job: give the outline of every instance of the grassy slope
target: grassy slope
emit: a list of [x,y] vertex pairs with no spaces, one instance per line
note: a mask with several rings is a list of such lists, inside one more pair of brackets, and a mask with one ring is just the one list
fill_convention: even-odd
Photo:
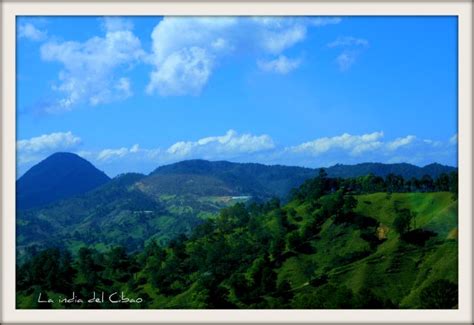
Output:
[[[457,222],[457,202],[453,202],[450,193],[396,193],[388,196],[385,192],[357,196],[358,204],[356,210],[358,214],[373,218],[388,229],[386,241],[372,249],[368,242],[360,237],[362,230],[352,225],[336,225],[331,218],[323,224],[320,234],[312,241],[314,252],[307,254],[298,254],[287,259],[277,271],[278,282],[288,280],[296,295],[314,287],[308,285],[309,281],[320,275],[327,275],[330,282],[338,286],[343,285],[356,292],[363,288],[371,288],[377,296],[389,298],[402,308],[417,308],[419,292],[434,280],[446,279],[457,283],[457,257],[458,249],[456,236]],[[395,217],[394,202],[401,208],[405,207],[417,213],[417,228],[430,229],[438,235],[423,247],[413,245],[403,242],[391,227]],[[204,302],[199,303],[200,297],[194,284],[185,292],[173,297],[160,296],[149,283],[139,286],[150,296],[152,303],[148,308],[204,308]],[[311,212],[308,205],[298,205],[291,201],[286,208],[294,208],[300,221],[290,220],[296,223],[303,224],[309,220]],[[271,221],[266,226],[271,229],[276,227]]]
[[[457,241],[452,235],[457,227],[457,202],[452,202],[450,193],[399,193],[388,196],[384,193],[357,196],[359,202],[356,210],[359,214],[371,217],[389,228],[387,239],[367,256],[363,257],[364,252],[369,252],[369,246],[359,235],[361,231],[355,228],[349,232],[340,225],[334,225],[330,219],[324,224],[318,240],[314,241],[315,254],[303,254],[287,259],[278,273],[278,281],[288,280],[296,291],[305,288],[309,280],[318,274],[328,274],[332,283],[344,285],[356,292],[363,287],[371,288],[377,295],[391,298],[402,307],[416,306],[420,290],[434,280],[442,278],[457,282]],[[395,216],[394,205],[397,200],[400,208],[405,207],[417,213],[417,227],[434,231],[438,234],[429,245],[421,247],[404,243],[391,227]],[[354,262],[335,267],[329,267],[342,257],[352,256],[362,255],[360,259],[355,258]],[[298,213],[305,215],[304,207],[297,207]],[[314,273],[307,272],[314,269]]]
[[[358,204],[357,213],[374,218],[388,228],[387,240],[371,251],[369,243],[360,237],[361,230],[354,227],[349,232],[348,225],[335,225],[331,218],[324,224],[319,236],[312,242],[315,252],[310,254],[301,254],[288,258],[278,270],[278,282],[289,281],[296,295],[306,290],[312,290],[309,281],[320,275],[328,275],[330,282],[338,286],[343,285],[357,293],[363,287],[372,289],[374,293],[382,297],[388,297],[402,308],[416,308],[420,291],[434,280],[446,279],[457,283],[457,238],[452,238],[457,228],[457,202],[453,202],[450,193],[397,193],[390,196],[384,193],[357,196]],[[417,227],[435,231],[438,235],[431,240],[431,244],[421,247],[404,243],[391,227],[395,214],[393,206],[395,201],[399,201],[400,208],[405,207],[417,213]],[[196,292],[193,287],[173,298],[157,295],[149,285],[145,285],[145,291],[154,299],[153,308],[188,308],[195,305]],[[304,219],[296,223],[303,224],[309,216],[308,206],[302,205],[298,206],[291,202],[286,207],[295,209]],[[344,258],[353,256],[352,262],[344,262]],[[267,227],[272,228],[271,222]]]

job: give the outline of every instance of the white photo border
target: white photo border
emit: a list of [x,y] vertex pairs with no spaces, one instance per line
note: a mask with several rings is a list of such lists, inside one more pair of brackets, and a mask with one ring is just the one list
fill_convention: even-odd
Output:
[[[393,1],[387,2],[365,1],[312,1],[292,2],[276,1],[245,2],[231,1],[224,2],[204,1],[117,2],[107,1],[96,2],[84,1],[64,2],[56,0],[37,1],[3,1],[1,11],[1,45],[2,50],[1,69],[1,148],[1,254],[1,323],[21,322],[26,323],[62,323],[66,322],[85,323],[91,322],[128,323],[295,323],[341,323],[345,322],[382,323],[426,322],[435,323],[472,323],[472,237],[473,231],[472,216],[472,165],[472,14],[473,5],[471,1]],[[100,16],[104,15],[127,16],[205,15],[212,16],[228,15],[237,16],[257,15],[354,16],[458,16],[458,142],[459,198],[459,309],[455,310],[50,310],[15,310],[15,195],[16,151],[15,84],[16,80],[15,57],[15,17],[23,15],[42,16],[69,15],[73,16],[86,15]]]

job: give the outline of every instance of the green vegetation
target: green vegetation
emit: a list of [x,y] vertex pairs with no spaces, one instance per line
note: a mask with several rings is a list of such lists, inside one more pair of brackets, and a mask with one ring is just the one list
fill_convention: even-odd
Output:
[[189,234],[193,229],[207,219],[216,217],[221,208],[234,204],[232,197],[221,197],[185,195],[157,195],[140,189],[139,185],[144,176],[137,174],[125,174],[117,177],[101,187],[83,195],[74,197],[42,208],[17,211],[17,252],[20,259],[44,247],[61,247],[71,251],[75,256],[81,247],[95,247],[102,251],[113,246],[125,246],[129,252],[143,250],[146,243],[151,240],[157,240],[160,244],[164,244],[181,233]]
[[[330,179],[322,169],[318,175],[293,191],[286,205],[276,198],[262,203],[252,202],[238,203],[222,208],[215,217],[207,217],[189,231],[165,241],[156,236],[150,236],[143,249],[131,250],[116,246],[96,248],[81,246],[73,256],[62,246],[29,254],[17,268],[17,308],[181,308],[313,308],[457,308],[457,203],[456,188],[451,181],[456,175],[443,175],[434,180],[406,180],[395,175],[388,175],[385,179],[371,175],[352,179]],[[74,292],[79,296],[88,298],[103,291],[107,294],[123,291],[128,297],[144,299],[140,304],[114,304],[107,300],[103,303],[49,304],[37,303],[39,292],[55,301]],[[123,215],[123,222],[129,233],[140,237],[149,235],[144,228],[127,225],[130,215]],[[141,204],[152,204],[140,209],[158,211],[157,200],[145,201]],[[164,218],[157,213],[148,218],[140,215],[149,225]],[[160,202],[173,201],[183,196],[165,196],[160,192]],[[199,200],[214,205],[221,200],[210,196]]]

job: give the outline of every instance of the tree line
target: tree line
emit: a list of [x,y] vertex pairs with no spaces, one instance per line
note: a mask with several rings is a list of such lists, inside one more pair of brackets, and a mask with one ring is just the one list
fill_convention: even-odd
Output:
[[458,186],[458,172],[442,173],[437,177],[433,179],[430,175],[425,175],[418,179],[414,177],[406,180],[403,176],[390,173],[385,177],[377,176],[373,174],[352,178],[328,178],[325,169],[320,169],[317,177],[307,180],[298,188],[291,190],[290,198],[295,199],[302,200],[313,197],[318,197],[326,193],[335,191],[340,188],[344,188],[349,192],[356,194],[366,194],[379,192],[396,193],[419,192],[451,192],[455,198],[457,198]]

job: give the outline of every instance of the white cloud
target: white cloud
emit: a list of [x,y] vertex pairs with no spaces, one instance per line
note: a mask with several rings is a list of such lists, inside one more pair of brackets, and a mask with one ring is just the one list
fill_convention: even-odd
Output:
[[130,149],[130,152],[133,153],[139,152],[140,149],[138,144],[133,145]]
[[429,139],[425,139],[421,141],[425,144],[427,144],[434,148],[437,147],[437,148],[442,147],[446,144],[442,142],[444,141],[433,140]]
[[164,17],[152,31],[152,54],[149,58],[150,63],[154,66],[147,89],[148,94],[156,92],[164,96],[174,95],[199,94],[206,83],[215,65],[216,58],[232,49],[233,44],[229,36],[230,30],[238,24],[238,18],[232,17]]
[[41,30],[36,27],[31,23],[23,23],[18,26],[18,38],[23,38],[28,39],[34,41],[41,41],[45,39],[46,39],[47,35],[46,31]]
[[78,150],[80,151],[75,151],[75,153],[85,159],[89,159],[95,157],[94,153],[90,151],[86,150]]
[[140,41],[133,33],[131,29],[131,24],[120,19],[106,18],[103,25],[105,29],[105,37],[94,37],[83,42],[67,41],[63,42],[49,41],[41,46],[41,58],[46,61],[54,61],[62,63],[63,67],[59,75],[59,83],[53,87],[60,95],[56,103],[45,109],[49,111],[55,111],[70,110],[77,104],[84,102],[94,105],[125,99],[131,95],[131,88],[129,79],[116,76],[116,70],[120,67],[130,66],[144,57]]
[[162,63],[159,70],[153,71],[150,76],[150,82],[147,87],[147,93],[152,94],[156,89],[161,96],[175,95],[184,95],[189,94],[194,95],[198,95],[203,87],[207,82],[213,67],[213,57],[205,49],[197,47],[192,47],[186,50],[186,48],[174,53],[170,54]]
[[262,45],[265,50],[270,53],[276,55],[293,46],[297,43],[305,39],[307,29],[305,25],[301,24],[294,24],[283,27],[278,25],[276,28],[267,28],[263,29],[262,34]]
[[158,148],[150,148],[152,149],[141,148],[139,144],[133,144],[130,148],[126,147],[116,148],[110,148],[104,149],[94,153],[86,152],[86,154],[90,159],[98,161],[100,163],[107,163],[120,160],[124,158],[139,161],[164,161],[166,158],[164,154],[162,149]]
[[387,144],[387,148],[392,151],[395,150],[399,149],[401,147],[406,146],[412,143],[416,138],[416,137],[412,135],[408,135],[408,136],[395,139],[395,140],[388,143]]
[[105,149],[99,152],[98,156],[97,157],[98,160],[104,160],[102,161],[108,160],[115,157],[123,157],[129,153],[129,149],[124,147],[117,149]]
[[20,163],[26,163],[39,160],[55,152],[72,150],[78,147],[81,142],[81,138],[76,136],[72,132],[59,132],[47,134],[27,139],[17,141],[16,145],[18,157]]
[[301,59],[290,59],[283,55],[280,55],[279,57],[273,60],[267,61],[258,61],[258,65],[261,70],[268,72],[272,72],[280,74],[286,74],[298,68],[301,63]]
[[111,31],[111,32],[116,31],[131,30],[133,29],[133,25],[131,21],[123,18],[121,17],[108,16],[101,19],[103,28],[106,32]]
[[352,65],[356,62],[356,60],[363,50],[369,46],[369,41],[365,39],[361,38],[357,38],[350,36],[343,37],[339,37],[334,41],[327,44],[328,48],[342,48],[343,50],[338,55],[335,60],[338,66],[339,66],[339,70],[343,72],[349,70]]
[[352,135],[345,133],[339,136],[318,138],[312,141],[306,142],[299,145],[287,148],[287,150],[297,153],[308,153],[316,156],[328,152],[328,151],[337,149],[347,151],[353,155],[359,155],[364,152],[368,151],[372,151],[380,148],[383,144],[380,140],[383,136],[383,132],[372,132],[374,133],[359,135]]
[[117,149],[104,149],[99,152],[96,157],[97,160],[102,161],[107,161],[118,158],[122,158],[126,156],[136,154],[142,151],[139,146],[140,145],[136,144],[129,148],[126,147],[122,147]]
[[124,97],[129,97],[132,95],[131,86],[130,80],[128,78],[122,77],[123,78],[119,78],[115,85],[115,89],[116,89],[123,94]]
[[340,54],[339,54],[336,59],[336,63],[338,64],[340,71],[346,71],[355,63],[356,57],[355,53],[351,52],[344,52]]
[[104,149],[94,153],[87,151],[81,152],[81,155],[99,163],[109,163],[123,159],[145,162],[168,163],[190,158],[219,159],[233,158],[245,155],[249,155],[270,150],[275,149],[275,145],[272,139],[267,135],[238,134],[235,130],[228,130],[225,135],[205,137],[194,141],[181,141],[177,142],[165,149],[159,148],[141,148],[138,143],[130,147],[110,148]]
[[248,154],[275,148],[275,145],[272,139],[267,135],[262,135],[258,136],[250,134],[245,134],[239,135],[235,130],[229,130],[225,135],[202,138],[196,141],[183,141],[175,143],[166,150],[167,153],[173,156],[183,157],[190,156],[198,156],[210,158],[214,157],[233,156],[241,154]]
[[291,147],[285,148],[279,158],[281,163],[311,166],[329,166],[338,163],[352,164],[366,162],[380,162],[384,163],[405,162],[421,165],[425,165],[429,163],[436,162],[454,165],[456,164],[455,160],[456,154],[455,149],[449,141],[437,141],[429,139],[419,139],[415,136],[411,135],[401,137],[388,141],[383,140],[384,135],[383,132],[374,132],[369,134],[357,135],[351,135],[346,133],[338,136],[320,138]]
[[[309,27],[340,23],[340,18],[326,17],[307,18],[302,17],[166,17],[157,24],[152,33],[152,53],[148,58],[148,62],[154,66],[147,89],[148,94],[158,93],[165,96],[196,95],[200,93],[223,58],[236,52],[260,55],[271,56],[266,62],[284,60],[283,52],[305,39]],[[296,61],[290,62],[288,58],[285,66],[281,61],[279,65],[273,64],[274,68],[266,71],[276,72],[289,71],[297,67]]]
[[80,143],[81,139],[75,136],[70,132],[60,132],[48,134],[43,135],[25,140],[19,140],[17,143],[17,149],[21,151],[34,152],[49,151],[53,150],[70,148]]
[[258,38],[256,41],[267,52],[276,55],[278,55],[302,41],[306,38],[308,27],[320,27],[333,24],[337,24],[341,22],[341,18],[335,17],[275,17],[253,17],[252,20],[257,25],[254,32]]
[[349,37],[340,37],[338,38],[334,41],[328,44],[327,46],[331,48],[337,47],[341,47],[358,46],[367,47],[369,44],[368,40],[365,39],[348,36]]
[[[153,66],[146,89],[149,94],[157,93],[164,96],[198,95],[209,81],[215,69],[219,67],[225,57],[239,52],[256,58],[256,64],[264,71],[274,73],[286,74],[299,67],[301,60],[288,58],[283,52],[305,40],[308,29],[340,23],[341,19],[337,17],[165,17],[155,27],[151,35],[152,41],[152,53],[146,53],[142,48],[140,40],[133,32],[133,25],[130,20],[117,17],[105,17],[100,19],[103,34],[83,41],[61,41],[52,37],[40,47],[41,57],[44,61],[58,62],[62,65],[57,81],[51,86],[58,97],[46,101],[41,108],[47,112],[57,112],[70,110],[83,102],[93,106],[123,100],[133,95],[131,81],[125,74],[128,68],[139,62],[145,62]],[[19,25],[19,37],[25,37],[36,40],[46,40],[46,32],[38,29],[30,21]]]

